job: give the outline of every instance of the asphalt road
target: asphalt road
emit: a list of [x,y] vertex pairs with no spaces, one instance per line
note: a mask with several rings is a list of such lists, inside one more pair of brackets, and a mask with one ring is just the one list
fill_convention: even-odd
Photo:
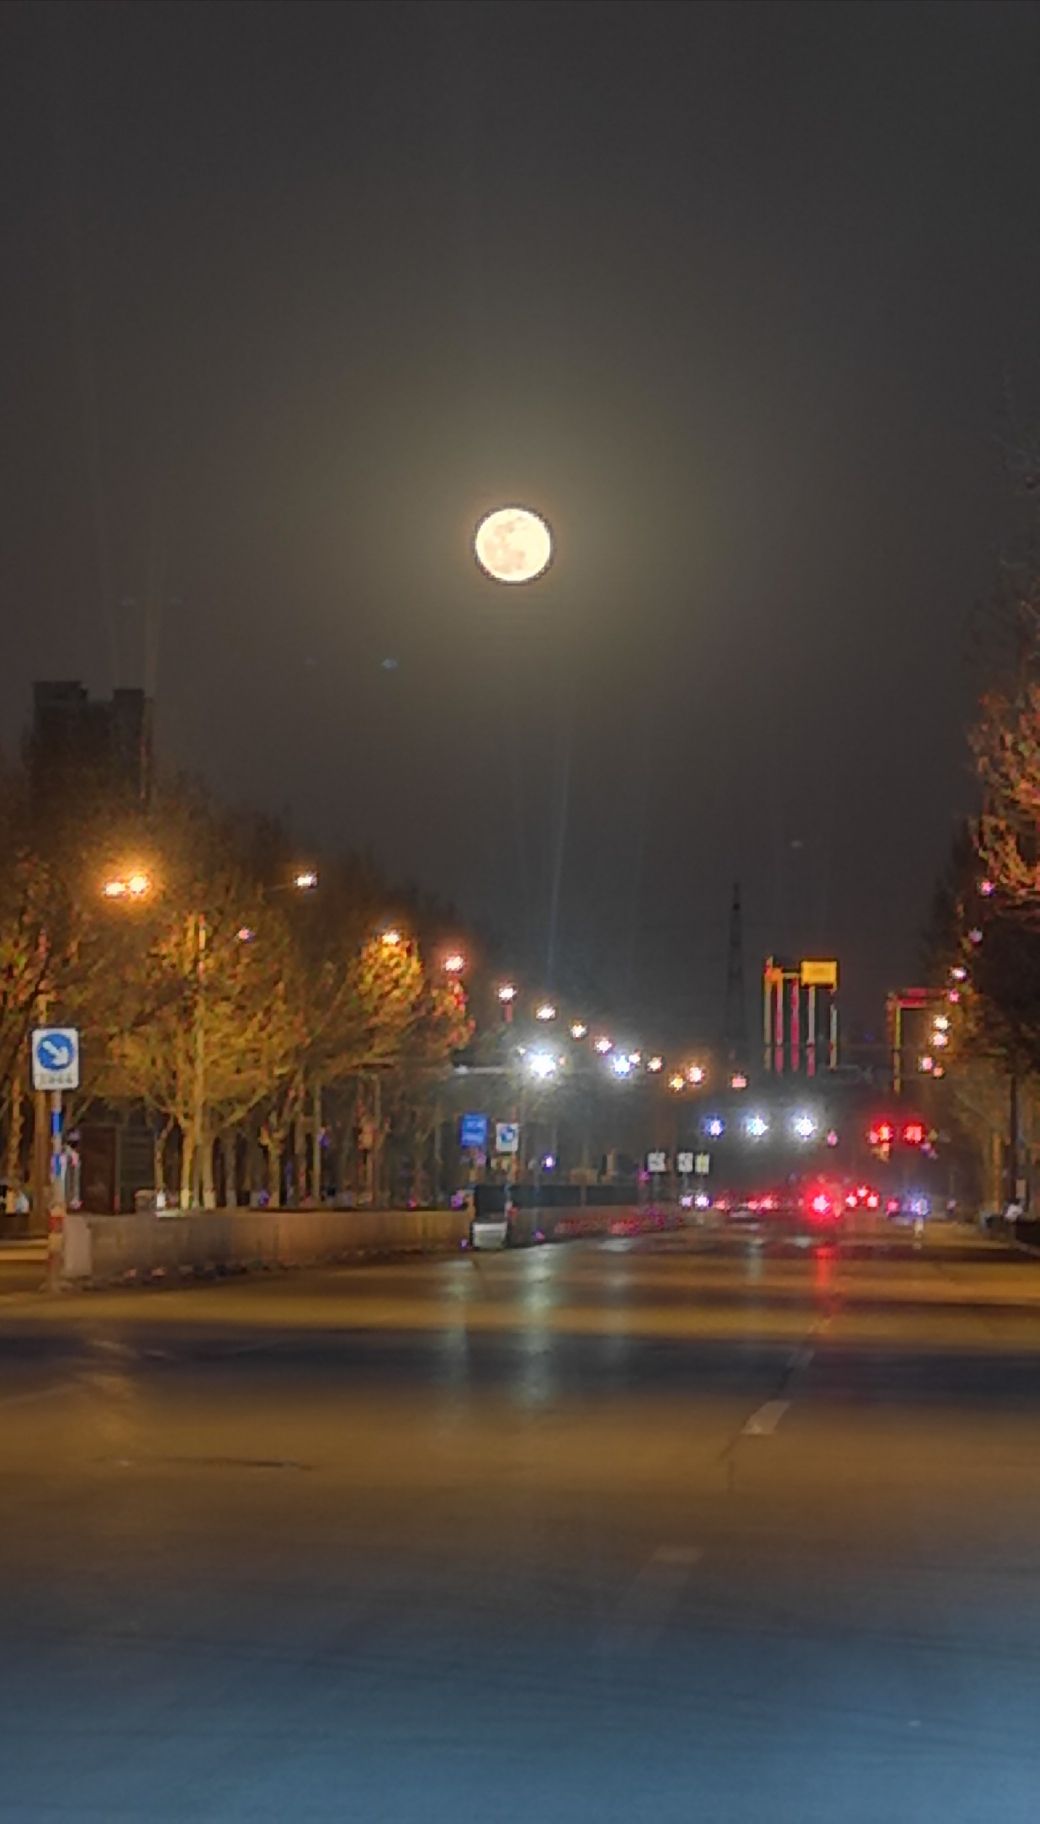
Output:
[[502,1256],[365,1267],[175,1291],[83,1296],[48,1304],[0,1274],[0,1815],[4,1819],[484,1821],[870,1821],[1035,1821],[1040,1802],[1040,1262],[955,1233],[822,1250],[691,1235],[562,1246]]

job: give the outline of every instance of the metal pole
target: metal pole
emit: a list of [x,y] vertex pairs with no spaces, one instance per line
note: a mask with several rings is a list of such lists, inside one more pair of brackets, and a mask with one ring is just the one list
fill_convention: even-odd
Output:
[[196,1203],[201,1205],[203,1194],[203,1126],[205,1106],[205,1049],[203,999],[204,979],[204,963],[207,933],[205,915],[200,911],[195,915],[194,928],[196,985],[193,1060],[193,1127],[195,1155],[192,1165],[191,1182],[194,1189]]
[[61,1287],[64,1260],[65,1190],[63,1164],[62,1128],[62,1095],[60,1090],[50,1091],[50,1151],[47,1224],[47,1275],[48,1289],[53,1292]]
[[1017,1070],[1013,1069],[1009,1077],[1009,1095],[1008,1118],[1009,1134],[1007,1176],[1007,1204],[1018,1203],[1019,1129],[1019,1087]]

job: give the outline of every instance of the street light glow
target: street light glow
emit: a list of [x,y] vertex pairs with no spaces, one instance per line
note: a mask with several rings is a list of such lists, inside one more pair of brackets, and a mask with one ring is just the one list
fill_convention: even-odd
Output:
[[304,870],[297,873],[293,879],[293,886],[297,889],[303,891],[312,890],[318,886],[318,876],[315,870]]
[[731,1077],[730,1086],[733,1090],[745,1090],[748,1086],[748,1080],[746,1075],[738,1072]]
[[557,1017],[557,1008],[550,1002],[547,1001],[540,1004],[535,1011],[535,1018],[542,1022],[549,1022],[553,1020]]
[[683,1091],[686,1086],[686,1080],[682,1073],[676,1072],[671,1075],[668,1080],[668,1086],[671,1091],[675,1093],[679,1093]]
[[792,1123],[792,1127],[796,1137],[802,1140],[808,1140],[815,1134],[817,1126],[816,1122],[812,1116],[806,1113],[795,1115]]
[[466,968],[466,958],[459,952],[452,952],[443,961],[443,969],[448,975],[459,976]]
[[113,900],[128,898],[139,900],[151,893],[152,883],[151,876],[142,870],[137,870],[127,875],[108,879],[102,884],[102,893],[104,897]]
[[607,1036],[601,1036],[594,1041],[594,1050],[603,1057],[613,1049],[613,1043]]
[[497,997],[500,1002],[504,1004],[510,1004],[515,1000],[517,993],[517,989],[515,985],[511,983],[504,983],[497,989]]
[[757,1139],[763,1138],[769,1132],[769,1123],[762,1114],[754,1114],[747,1117],[745,1121],[745,1131],[750,1138]]
[[552,537],[548,525],[539,515],[524,507],[506,506],[487,514],[478,524],[474,538],[474,550],[478,562],[487,575],[497,582],[515,584],[531,582],[544,573],[552,558]]
[[703,1083],[705,1078],[705,1071],[703,1067],[698,1064],[693,1064],[687,1068],[687,1079],[691,1085],[697,1086]]
[[382,945],[390,950],[400,947],[403,941],[401,932],[395,927],[391,927],[383,931],[381,938]]
[[573,1040],[580,1040],[586,1037],[588,1033],[588,1028],[586,1024],[579,1020],[575,1020],[570,1027],[570,1033]]
[[631,1074],[633,1067],[632,1059],[626,1053],[618,1053],[611,1060],[611,1068],[615,1075],[621,1078],[626,1078]]
[[663,1069],[664,1059],[659,1055],[654,1053],[647,1061],[646,1067],[648,1072],[657,1074]]
[[709,1137],[717,1139],[721,1137],[725,1130],[725,1122],[720,1116],[713,1116],[708,1119],[705,1124],[705,1130]]
[[556,1059],[549,1053],[545,1051],[536,1051],[528,1054],[526,1058],[526,1067],[528,1071],[536,1080],[546,1082],[554,1076],[558,1067]]

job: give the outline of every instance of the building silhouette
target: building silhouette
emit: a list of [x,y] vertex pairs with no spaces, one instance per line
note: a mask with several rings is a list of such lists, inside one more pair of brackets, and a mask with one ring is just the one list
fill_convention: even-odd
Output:
[[150,798],[153,775],[153,705],[140,688],[117,688],[110,699],[92,699],[79,681],[42,681],[33,684],[33,721],[25,752],[34,806],[45,809],[93,791],[129,805],[144,807]]

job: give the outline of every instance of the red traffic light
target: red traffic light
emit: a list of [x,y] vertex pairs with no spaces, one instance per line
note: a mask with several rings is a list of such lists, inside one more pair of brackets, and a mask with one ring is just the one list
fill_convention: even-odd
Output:
[[887,1145],[891,1144],[895,1136],[895,1131],[892,1123],[886,1120],[872,1125],[868,1134],[869,1144],[874,1147]]
[[923,1123],[919,1121],[911,1121],[904,1124],[901,1137],[904,1144],[910,1146],[918,1146],[923,1145],[925,1138],[925,1131]]

